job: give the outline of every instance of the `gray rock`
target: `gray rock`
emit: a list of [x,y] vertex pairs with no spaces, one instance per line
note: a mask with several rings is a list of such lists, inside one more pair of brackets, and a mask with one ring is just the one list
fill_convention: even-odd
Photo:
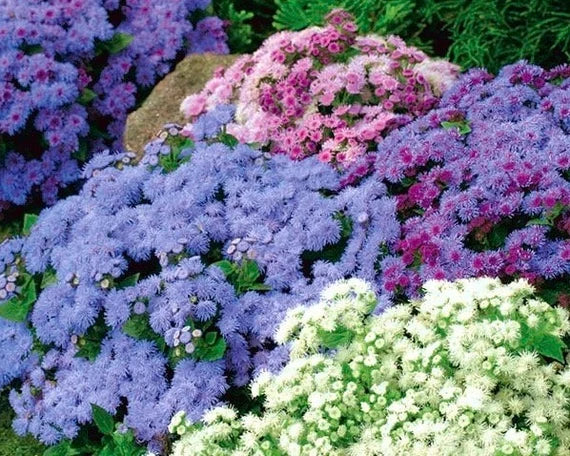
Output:
[[178,123],[184,123],[184,119],[179,111],[180,102],[188,95],[200,91],[213,74],[215,70],[221,66],[226,67],[230,66],[238,57],[237,55],[194,54],[189,56],[179,63],[174,70],[161,81],[156,86],[140,108],[130,114],[127,120],[126,130],[124,138],[125,147],[139,156],[143,154],[143,148],[161,129],[164,124],[173,122]]

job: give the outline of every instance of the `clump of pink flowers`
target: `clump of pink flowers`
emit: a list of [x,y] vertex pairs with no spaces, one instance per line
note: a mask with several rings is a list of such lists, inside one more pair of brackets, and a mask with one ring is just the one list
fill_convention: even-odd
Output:
[[391,130],[412,120],[435,106],[441,93],[456,79],[458,68],[449,62],[432,60],[416,48],[408,47],[399,37],[357,36],[357,28],[350,13],[337,9],[327,16],[327,25],[321,28],[315,27],[298,32],[282,32],[271,37],[253,54],[242,57],[226,71],[220,70],[207,84],[202,92],[186,97],[180,109],[190,121],[186,131],[192,135],[191,123],[201,114],[223,104],[236,104],[236,120],[227,126],[227,132],[243,142],[261,144],[273,153],[286,154],[295,160],[317,154],[321,161],[329,162],[342,168],[370,150]]

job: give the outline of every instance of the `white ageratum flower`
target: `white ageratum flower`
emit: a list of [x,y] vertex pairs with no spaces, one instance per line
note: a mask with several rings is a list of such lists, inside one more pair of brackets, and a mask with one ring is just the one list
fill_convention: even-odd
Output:
[[[369,285],[358,279],[337,282],[324,291],[319,302],[308,308],[298,308],[290,312],[278,331],[279,341],[291,343],[291,359],[279,374],[262,372],[251,385],[252,396],[265,398],[262,411],[241,416],[232,408],[220,407],[207,413],[203,420],[205,426],[188,424],[183,414],[176,414],[171,424],[171,431],[182,433],[181,439],[174,444],[173,456],[264,456],[270,454],[301,456],[423,456],[490,455],[549,456],[570,455],[570,369],[551,359],[560,355],[555,349],[570,329],[568,314],[564,309],[554,309],[534,296],[534,289],[522,280],[505,286],[495,279],[482,278],[454,282],[429,281],[424,288],[425,294],[421,300],[392,308],[377,316],[370,315],[375,299]],[[548,341],[546,356],[535,351],[545,349],[540,341]],[[331,346],[336,338],[340,341],[338,346]]]

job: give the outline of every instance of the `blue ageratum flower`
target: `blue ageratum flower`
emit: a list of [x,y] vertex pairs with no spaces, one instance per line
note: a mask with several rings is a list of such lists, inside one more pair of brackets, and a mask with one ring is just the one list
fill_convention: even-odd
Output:
[[[205,130],[197,143],[184,136],[180,128],[168,126],[168,134],[148,145],[145,158],[136,166],[125,166],[123,154],[96,156],[83,170],[87,180],[81,192],[42,212],[29,237],[8,260],[45,283],[20,330],[22,342],[33,336],[34,347],[33,365],[4,377],[3,385],[18,374],[23,386],[12,390],[11,402],[17,413],[17,431],[29,432],[50,444],[76,435],[81,425],[90,420],[90,404],[94,403],[114,414],[126,403],[124,422],[142,440],[156,446],[175,411],[185,410],[192,419],[198,419],[203,411],[222,400],[228,386],[244,386],[259,369],[277,370],[287,359],[287,350],[272,343],[274,330],[288,309],[311,300],[330,281],[353,274],[372,279],[382,246],[391,244],[399,235],[395,202],[386,195],[386,187],[373,178],[365,181],[357,188],[340,189],[340,177],[332,168],[313,157],[300,163],[283,156],[268,157],[253,147],[236,144],[220,127],[232,117],[232,107],[222,107],[200,120]],[[4,333],[0,335],[0,347],[8,349]],[[224,142],[211,138],[215,134]]]

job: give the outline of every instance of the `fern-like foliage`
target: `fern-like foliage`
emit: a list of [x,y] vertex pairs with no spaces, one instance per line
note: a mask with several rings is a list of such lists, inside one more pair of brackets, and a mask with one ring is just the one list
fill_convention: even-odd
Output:
[[272,25],[272,18],[276,11],[276,6],[273,0],[213,0],[212,4],[215,15],[229,22],[228,32],[228,43],[231,52],[239,54],[251,52],[257,49],[265,38],[275,31]]
[[274,16],[274,26],[278,29],[298,30],[309,26],[322,24],[323,18],[331,9],[341,7],[351,12],[356,18],[361,31],[366,33],[391,34],[399,35],[409,43],[434,54],[447,57],[464,67],[484,66],[493,72],[505,64],[521,59],[525,59],[543,66],[550,67],[570,60],[570,2],[566,0],[276,0],[277,10]]

